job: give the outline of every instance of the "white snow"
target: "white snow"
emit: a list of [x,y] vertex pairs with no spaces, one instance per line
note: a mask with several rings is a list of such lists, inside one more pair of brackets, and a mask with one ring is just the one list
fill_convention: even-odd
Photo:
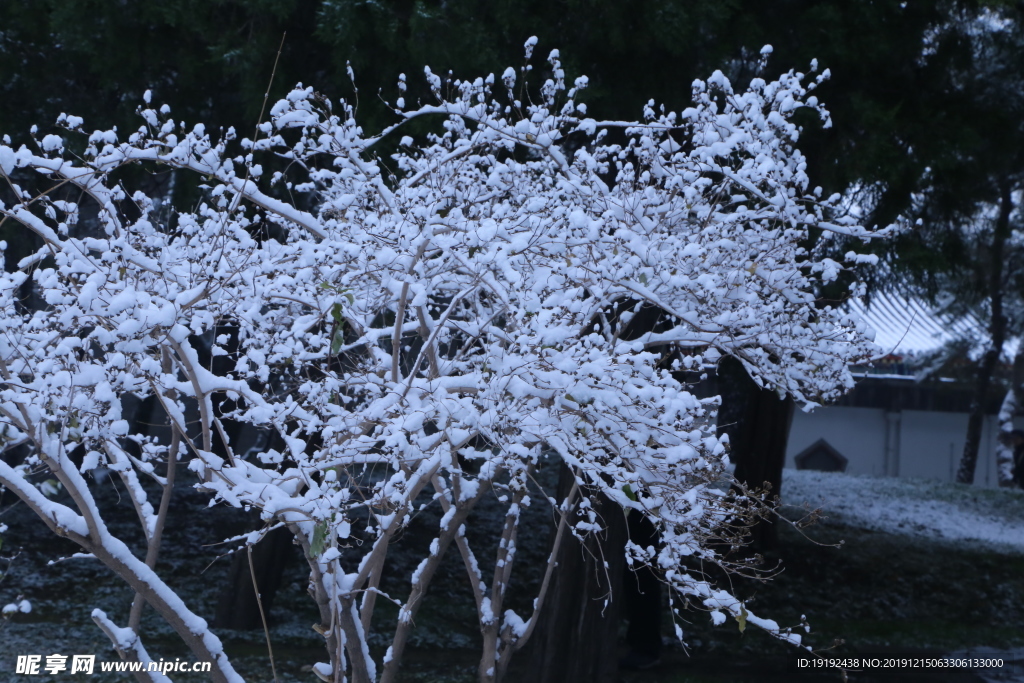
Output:
[[[40,210],[29,195],[12,186],[19,203],[3,212],[43,240],[35,254],[20,259],[17,272],[0,272],[0,356],[6,381],[0,391],[0,423],[8,437],[37,441],[40,456],[76,502],[79,512],[45,496],[25,473],[0,459],[0,480],[62,534],[66,533],[139,588],[201,657],[215,660],[224,680],[239,680],[205,621],[105,526],[85,475],[97,467],[119,474],[149,538],[156,520],[142,484],[169,445],[145,442],[155,457],[139,460],[120,450],[121,439],[144,437],[121,412],[120,397],[156,398],[182,438],[178,453],[214,499],[293,525],[312,548],[322,519],[339,539],[354,533],[345,520],[365,519],[369,542],[355,575],[327,570],[337,548],[311,559],[315,588],[330,596],[331,623],[337,626],[344,604],[377,584],[388,543],[411,519],[418,494],[431,484],[451,500],[437,539],[412,576],[416,592],[427,589],[437,559],[475,500],[508,476],[510,495],[498,492],[510,532],[519,524],[518,501],[542,442],[578,471],[579,513],[572,534],[604,528],[593,502],[599,492],[664,524],[657,562],[673,589],[793,643],[797,638],[749,612],[738,599],[685,572],[689,557],[718,562],[717,549],[702,545],[709,521],[731,515],[730,501],[704,485],[720,477],[725,457],[704,403],[660,364],[663,345],[682,347],[692,369],[735,354],[760,385],[791,394],[801,405],[834,398],[854,385],[849,365],[876,355],[862,322],[843,310],[816,307],[813,291],[839,276],[840,265],[804,251],[811,227],[869,240],[879,235],[845,217],[826,223],[841,199],[810,196],[794,110],[805,105],[829,121],[811,93],[823,80],[792,72],[735,89],[721,72],[694,84],[685,127],[650,101],[641,121],[580,120],[570,107],[554,114],[557,92],[566,88],[558,51],[550,51],[551,77],[527,103],[490,95],[483,78],[456,82],[457,98],[441,94],[442,76],[423,70],[437,103],[402,112],[403,121],[435,119],[445,134],[418,135],[394,157],[394,178],[384,175],[348,104],[338,115],[326,113],[311,87],[298,87],[272,108],[260,141],[213,140],[201,124],[189,130],[169,118],[166,105],[140,112],[148,124],[119,145],[115,129],[91,135],[85,155],[64,154],[61,136],[47,135],[39,145],[49,156],[0,144],[0,167],[59,176],[98,202],[102,236],[68,237],[80,209],[70,202]],[[193,212],[178,212],[176,230],[160,230],[147,214],[163,200],[135,192],[144,214],[135,220],[116,209],[128,194],[108,173],[132,161],[162,165],[214,187]],[[214,409],[220,393],[245,400],[231,418],[280,435],[284,453],[258,447],[261,463],[211,452],[215,441],[228,443]],[[311,195],[298,204],[271,196],[254,154],[262,149],[292,160],[308,176],[293,189]],[[606,317],[628,299],[659,308],[675,324],[624,340]],[[495,638],[515,536],[504,534],[491,596],[476,600],[484,638]],[[201,350],[226,321],[237,327],[240,346],[234,369],[203,368]],[[569,160],[560,145],[564,131],[575,129],[595,137],[621,127],[630,143],[581,145]],[[252,238],[255,207],[287,228],[286,241]],[[417,603],[415,596],[399,612],[399,634],[384,661],[398,664]],[[48,309],[26,312],[16,298],[28,277]],[[338,372],[330,359],[358,352],[358,370]],[[69,440],[93,452],[80,466],[68,459]],[[345,668],[332,647],[332,661],[316,666],[320,675]],[[199,433],[188,425],[186,400],[199,406]],[[465,550],[471,582],[485,584],[471,553]],[[420,351],[400,343],[408,333],[420,336]],[[505,71],[506,87],[531,69]],[[377,324],[384,310],[395,311],[394,321]],[[525,44],[527,59],[539,42],[533,36]],[[518,147],[530,150],[529,159],[507,153]],[[454,358],[444,347],[466,341]],[[273,390],[271,372],[287,386]]]
[[1024,491],[1009,489],[985,489],[959,484],[917,479],[880,478],[803,470],[787,470],[783,474],[782,497],[784,504],[820,508],[829,521],[890,533],[955,542],[976,542],[1006,550],[1024,551]]

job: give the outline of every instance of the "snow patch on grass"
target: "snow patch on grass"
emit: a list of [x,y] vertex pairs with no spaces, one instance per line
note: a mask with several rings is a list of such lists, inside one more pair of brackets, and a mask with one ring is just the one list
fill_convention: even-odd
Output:
[[903,535],[956,542],[977,542],[1003,550],[1024,552],[1024,491],[1013,489],[990,489],[931,480],[880,478],[803,470],[786,469],[783,477],[782,498],[785,505],[821,508],[828,520],[856,527]]

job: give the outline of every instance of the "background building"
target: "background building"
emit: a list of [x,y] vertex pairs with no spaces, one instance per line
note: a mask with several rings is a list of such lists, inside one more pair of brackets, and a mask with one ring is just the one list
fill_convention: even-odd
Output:
[[[972,387],[961,377],[932,377],[924,379],[915,370],[923,360],[960,340],[985,337],[978,320],[950,320],[929,310],[922,302],[887,293],[873,298],[869,307],[858,306],[855,310],[876,330],[876,342],[886,355],[869,368],[860,369],[857,387],[836,404],[794,414],[786,455],[786,467],[846,472],[857,475],[929,478],[954,482],[964,445]],[[998,485],[995,454],[999,427],[997,416],[1002,394],[997,391],[987,406],[975,483],[990,487]],[[1006,354],[1012,357],[1016,345],[1007,345]]]

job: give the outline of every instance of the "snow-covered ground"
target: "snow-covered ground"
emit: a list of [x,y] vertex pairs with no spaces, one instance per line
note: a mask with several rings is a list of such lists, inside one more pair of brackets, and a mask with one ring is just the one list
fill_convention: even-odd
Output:
[[882,478],[788,469],[784,473],[781,495],[785,504],[820,508],[829,520],[847,525],[898,534],[968,543],[980,543],[1002,549],[1024,552],[1024,491],[1013,489],[990,489],[930,480]]
[[[826,521],[862,528],[961,545],[983,545],[1005,552],[1024,552],[1024,491],[1013,489],[990,489],[930,480],[882,478],[788,469],[783,474],[782,500],[787,505],[821,509]],[[1024,649],[997,651],[990,648],[976,648],[969,651],[950,652],[951,657],[1003,658],[1006,664],[1002,668],[974,671],[977,679],[989,683],[1024,683]]]

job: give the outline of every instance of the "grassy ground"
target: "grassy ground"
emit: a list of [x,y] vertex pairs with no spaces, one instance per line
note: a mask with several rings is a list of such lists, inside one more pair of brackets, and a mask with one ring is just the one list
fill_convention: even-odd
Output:
[[[782,571],[770,582],[735,581],[732,587],[738,596],[750,599],[751,611],[785,625],[797,625],[805,614],[811,629],[806,641],[816,649],[833,647],[829,654],[849,656],[882,652],[948,653],[979,647],[1007,650],[1024,647],[1024,553],[860,529],[825,522],[807,530],[807,536],[783,528],[779,552],[768,560],[781,563]],[[92,608],[101,607],[120,624],[126,623],[131,594],[122,584],[91,560],[69,560],[50,567],[45,560],[74,551],[68,543],[49,534],[41,524],[15,508],[0,519],[11,526],[5,551],[18,542],[26,548],[0,589],[0,604],[21,590],[33,603],[33,613],[18,616],[0,632],[0,681],[30,680],[10,673],[17,654],[97,654],[100,659],[116,659],[107,641],[88,616]],[[796,652],[751,627],[741,634],[734,620],[713,628],[707,614],[696,612],[685,625],[688,650],[669,646],[661,667],[651,672],[621,674],[627,683],[708,683],[712,682],[837,681],[840,675],[796,670]],[[441,570],[419,618],[401,679],[407,683],[474,681],[478,639],[459,564],[454,554]],[[201,616],[210,617],[228,563],[223,560],[204,570],[223,550],[201,544],[224,536],[223,529],[238,521],[234,511],[220,509],[194,514],[203,499],[186,490],[179,509],[194,511],[175,520],[168,530],[168,550],[159,569]],[[319,638],[310,627],[317,619],[305,591],[306,572],[296,556],[271,613],[273,643],[280,681],[314,681],[308,665],[322,657]],[[262,632],[220,632],[240,672],[253,682],[272,681]],[[188,656],[152,612],[143,623],[151,653],[171,658]],[[982,681],[975,674],[942,672],[918,675],[905,671],[893,675],[850,673],[850,681]],[[400,594],[411,568],[399,562],[385,583]],[[524,543],[524,556],[543,557],[545,534],[539,532],[533,546]],[[115,509],[126,502],[112,495],[105,503]],[[425,529],[436,523],[427,513],[418,523]],[[405,542],[421,543],[414,525]],[[383,627],[394,617],[382,609]],[[374,638],[375,649],[384,648],[386,640]],[[536,581],[536,572],[526,574],[526,583]],[[543,525],[543,510],[532,523]],[[525,683],[529,678],[520,672],[514,677]],[[178,676],[175,681],[203,680]],[[105,680],[128,681],[124,675]]]
[[[790,529],[782,530],[780,552],[770,560],[781,561],[782,572],[768,583],[736,582],[736,595],[750,599],[751,610],[785,625],[797,625],[804,614],[811,627],[806,643],[833,656],[861,656],[867,653],[947,653],[982,647],[1004,650],[1024,647],[1024,555],[987,550],[821,523],[807,531],[808,538]],[[687,630],[691,648],[690,657],[673,656],[663,673],[626,677],[626,681],[702,681],[839,680],[838,676],[824,677],[793,671],[795,654],[753,628],[741,634],[733,621],[713,629],[705,618],[695,617]],[[980,680],[967,674],[929,673],[923,677],[906,670],[892,675],[850,673],[850,681],[939,681]]]

